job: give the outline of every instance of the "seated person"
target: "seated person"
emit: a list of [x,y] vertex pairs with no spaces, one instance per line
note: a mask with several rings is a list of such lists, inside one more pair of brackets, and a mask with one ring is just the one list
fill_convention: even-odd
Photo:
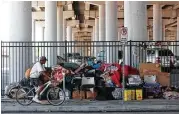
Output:
[[38,99],[39,95],[43,88],[43,82],[42,78],[39,77],[43,77],[47,78],[50,77],[46,74],[45,70],[46,71],[44,67],[43,68],[43,64],[45,64],[47,60],[45,56],[41,56],[43,57],[40,57],[40,61],[36,62],[33,66],[30,73],[30,80],[32,84],[36,87],[36,94],[34,98],[33,99],[34,101],[39,103],[42,102]]

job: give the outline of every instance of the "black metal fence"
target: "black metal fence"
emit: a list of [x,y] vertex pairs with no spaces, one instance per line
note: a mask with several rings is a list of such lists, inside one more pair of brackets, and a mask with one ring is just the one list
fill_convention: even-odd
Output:
[[40,56],[45,56],[49,59],[45,66],[48,67],[64,62],[74,62],[78,64],[85,62],[90,58],[96,58],[96,60],[100,60],[106,63],[124,63],[131,66],[138,68],[140,63],[159,63],[162,67],[171,69],[175,68],[179,66],[179,42],[175,41],[163,41],[159,42],[149,41],[128,41],[123,48],[123,44],[119,41],[74,41],[52,42],[11,42],[1,41],[1,92],[4,96],[4,90],[5,86],[13,82],[17,82],[21,80],[24,76],[26,69],[30,67],[37,61],[38,61]]

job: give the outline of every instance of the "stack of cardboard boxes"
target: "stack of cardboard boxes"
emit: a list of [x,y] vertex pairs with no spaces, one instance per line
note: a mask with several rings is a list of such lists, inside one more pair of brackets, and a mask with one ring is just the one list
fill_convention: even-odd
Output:
[[89,90],[90,91],[84,91],[74,90],[72,94],[72,99],[95,99],[97,95],[97,93],[95,91],[93,92]]
[[160,83],[161,86],[169,86],[170,84],[170,74],[165,72],[161,72],[161,68],[159,64],[149,63],[141,63],[139,67],[139,70],[141,78],[144,78],[145,75],[156,75],[157,79],[156,81],[159,83]]

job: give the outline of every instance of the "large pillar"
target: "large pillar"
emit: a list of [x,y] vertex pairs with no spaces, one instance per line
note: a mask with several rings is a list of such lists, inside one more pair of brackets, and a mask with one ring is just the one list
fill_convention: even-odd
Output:
[[34,52],[36,59],[35,61],[38,61],[38,57],[44,56],[45,54],[45,46],[44,48],[45,44],[42,42],[44,41],[45,33],[45,27],[43,26],[38,26],[37,30],[38,30],[37,34],[37,38],[36,41],[40,41],[40,43],[36,43],[36,48],[35,46],[36,52],[35,54]]
[[154,4],[153,7],[153,40],[156,41],[162,41],[163,37],[162,39],[162,10],[160,6],[160,4]]
[[122,40],[121,39],[121,28],[122,27],[118,28],[118,41]]
[[[57,9],[57,41],[61,41],[59,42],[63,41],[63,6],[58,6]],[[58,53],[57,54],[61,56],[63,55],[63,52],[64,48],[60,47],[58,47],[57,51]],[[58,43],[58,46],[62,46],[62,43]]]
[[[94,41],[99,41],[99,19],[97,18],[95,18],[95,29],[94,27],[95,31],[95,36]],[[98,43],[97,42],[93,43],[95,44],[94,51],[95,56],[97,56],[98,51],[99,51],[97,47]]]
[[[177,37],[176,41],[178,41],[179,41],[179,17],[177,17]],[[178,42],[176,48],[176,52],[177,50],[176,55],[179,56],[179,47],[178,49],[179,45],[179,42]]]
[[[67,40],[66,37],[66,22],[67,24],[66,19],[63,18],[63,41],[65,41]],[[65,59],[65,56],[67,52],[66,49],[65,51],[66,47],[65,42],[63,44],[64,49],[65,48],[63,51],[63,56]]]
[[92,56],[96,57],[96,53],[94,52],[96,52],[95,49],[97,49],[93,46],[95,46],[94,40],[95,42],[95,26],[93,26],[92,37],[92,43],[93,41],[92,46]]
[[73,47],[72,46],[72,51],[74,54],[75,50],[75,35],[76,34],[72,33],[72,41],[71,39]]
[[67,40],[66,37],[66,19],[63,19],[63,41]]
[[[36,36],[35,38],[36,34],[36,20],[34,19],[32,19],[32,41],[36,41]],[[36,61],[36,51],[34,46],[33,48],[32,49],[33,60],[32,60],[34,64]],[[31,45],[35,46],[35,43],[34,43]]]
[[[105,6],[106,10],[105,9],[106,13],[106,17],[105,15],[106,19],[106,41],[117,41],[118,39],[118,32],[117,32],[118,30],[117,25],[118,27],[117,18],[117,1],[108,1],[104,2],[106,3],[106,8]],[[117,51],[115,47],[108,47],[107,50],[107,62],[110,63],[117,62]],[[115,43],[109,43],[109,45],[113,45]]]
[[[144,1],[124,1],[124,26],[128,28],[128,40],[139,41],[147,41],[148,38],[147,33],[147,15],[146,2]],[[133,47],[131,51],[130,48],[126,48],[125,55],[125,64],[129,65],[138,66],[139,62],[140,62],[144,61],[145,53],[143,53],[143,49],[137,47]],[[139,50],[140,49],[142,50]]]
[[95,41],[99,41],[99,19],[97,18],[95,18]]
[[[44,41],[57,41],[57,2],[55,1],[45,1],[45,37]],[[57,62],[57,48],[55,47],[50,47],[49,49],[49,47],[46,49],[48,50],[47,53],[48,62],[47,65],[50,66],[55,65]],[[56,43],[48,43],[48,46],[57,46],[56,45]]]
[[71,44],[72,38],[72,27],[71,26],[67,26],[67,42],[68,40],[67,44],[68,48],[67,49],[67,53],[71,53],[72,51],[72,42]]
[[[28,42],[32,41],[32,19],[31,6],[31,2],[29,1],[18,1],[14,2],[9,2],[10,7],[9,12],[9,17],[10,15],[9,22],[9,26],[10,24],[9,31],[9,40],[12,41],[22,42],[24,41]],[[15,47],[11,47],[10,50],[10,82],[19,82],[22,77],[24,77],[24,72],[32,63],[32,48],[27,46],[32,44],[24,43],[11,43],[10,45]],[[26,46],[28,47],[25,47]]]
[[35,37],[36,31],[35,33],[36,29],[36,20],[34,19],[32,19],[32,41],[35,41]]
[[41,38],[43,42],[45,38],[45,27],[41,27],[41,33],[42,35]]
[[67,26],[67,41],[72,41],[72,27],[71,26]]
[[105,5],[99,5],[99,41],[105,41]]
[[92,37],[92,41],[95,41],[95,26],[93,26]]

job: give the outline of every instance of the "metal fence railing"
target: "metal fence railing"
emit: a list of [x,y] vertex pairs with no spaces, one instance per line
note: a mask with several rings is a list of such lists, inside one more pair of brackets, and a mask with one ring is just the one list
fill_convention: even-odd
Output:
[[1,92],[4,96],[4,87],[12,82],[18,82],[24,77],[24,73],[26,69],[32,66],[32,64],[39,60],[39,56],[45,56],[49,59],[45,66],[49,67],[53,65],[58,64],[61,62],[74,62],[78,64],[85,62],[89,58],[95,58],[104,62],[108,63],[112,63],[117,62],[122,63],[125,56],[125,64],[138,68],[140,63],[159,63],[162,67],[166,67],[171,68],[179,66],[179,42],[175,41],[164,41],[160,42],[148,41],[128,41],[125,45],[125,54],[123,57],[123,53],[122,43],[119,41],[74,41],[52,42],[11,42],[1,41]]

